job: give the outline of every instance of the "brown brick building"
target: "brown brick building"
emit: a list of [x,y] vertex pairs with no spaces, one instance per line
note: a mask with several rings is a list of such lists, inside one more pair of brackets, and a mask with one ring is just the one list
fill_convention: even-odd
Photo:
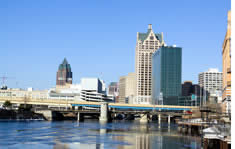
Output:
[[56,85],[59,86],[66,86],[66,84],[72,84],[72,73],[70,63],[69,65],[66,59],[67,58],[64,58],[63,63],[59,65],[58,72],[57,70]]

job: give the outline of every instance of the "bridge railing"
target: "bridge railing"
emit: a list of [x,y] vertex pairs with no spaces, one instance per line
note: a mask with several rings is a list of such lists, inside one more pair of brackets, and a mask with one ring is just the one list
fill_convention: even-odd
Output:
[[[74,100],[67,98],[56,98],[51,99],[49,98],[38,98],[20,97],[22,98],[16,97],[0,97],[0,101],[3,101],[1,102],[8,100],[14,103],[22,103],[35,104],[54,105],[58,105],[62,104],[70,107],[75,106],[88,107],[95,108],[100,107],[101,102],[91,102]],[[125,110],[137,110],[154,111],[158,111],[156,112],[163,111],[189,111],[196,108],[198,107],[183,106],[163,105],[153,105],[133,104],[127,104],[113,103],[109,103],[109,108]]]

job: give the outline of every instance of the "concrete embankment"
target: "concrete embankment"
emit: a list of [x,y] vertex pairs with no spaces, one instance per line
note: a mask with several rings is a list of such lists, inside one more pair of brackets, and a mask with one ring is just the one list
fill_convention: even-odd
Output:
[[38,114],[31,111],[20,111],[12,110],[0,109],[0,121],[1,119],[4,120],[10,119],[13,120],[26,120],[30,119],[39,120],[44,120],[44,118],[42,114]]

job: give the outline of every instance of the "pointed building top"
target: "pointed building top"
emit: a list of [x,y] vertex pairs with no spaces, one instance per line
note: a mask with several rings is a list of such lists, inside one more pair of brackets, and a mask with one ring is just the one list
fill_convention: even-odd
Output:
[[[137,36],[137,40],[140,40],[143,44],[144,40],[146,40],[150,33],[153,32],[152,28],[152,24],[150,24],[148,25],[148,29],[147,33],[139,33],[138,31]],[[159,33],[157,34],[154,33],[156,38],[160,41],[161,45],[164,43],[163,36],[164,35]]]
[[69,69],[67,70],[71,71],[71,69],[70,65],[65,57],[63,61],[59,66],[59,67],[60,70],[65,69]]
[[68,64],[68,62],[66,58],[65,57],[62,64]]

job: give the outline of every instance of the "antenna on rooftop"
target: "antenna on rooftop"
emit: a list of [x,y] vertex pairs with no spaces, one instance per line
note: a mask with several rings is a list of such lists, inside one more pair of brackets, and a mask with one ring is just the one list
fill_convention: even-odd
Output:
[[5,83],[7,79],[12,79],[12,77],[8,77],[4,75],[0,77],[0,79],[3,81],[1,83],[2,87],[6,87],[6,84]]
[[8,77],[7,78],[4,74],[4,76],[0,77],[2,80],[2,84],[4,87],[5,83],[5,82]]

